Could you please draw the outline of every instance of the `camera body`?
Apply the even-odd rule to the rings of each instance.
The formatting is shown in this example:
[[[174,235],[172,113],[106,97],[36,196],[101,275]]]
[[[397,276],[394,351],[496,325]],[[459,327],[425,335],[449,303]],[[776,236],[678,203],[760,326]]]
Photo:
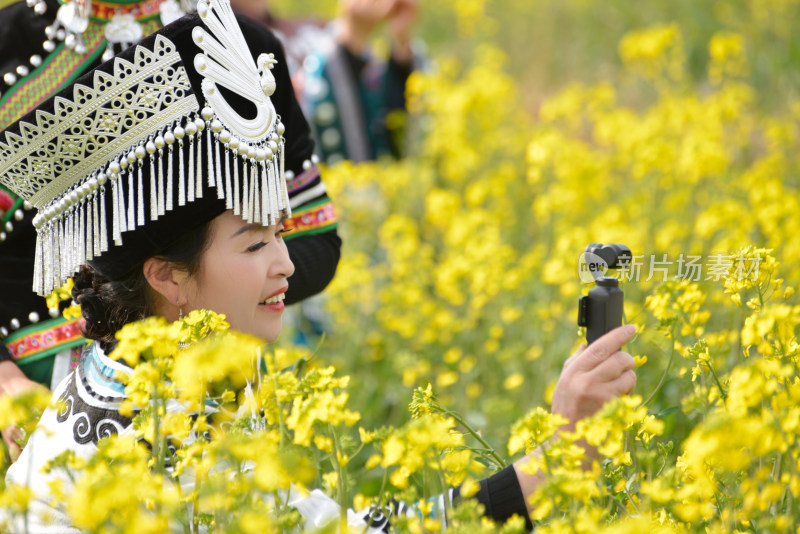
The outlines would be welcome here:
[[[605,276],[605,268],[618,268],[631,260],[632,256],[630,250],[627,246],[619,244],[608,244],[590,243],[586,248],[583,256],[596,285],[586,296],[582,296],[579,300],[578,315],[578,326],[586,327],[586,340],[588,345],[606,333],[622,324],[624,295],[617,278]]]

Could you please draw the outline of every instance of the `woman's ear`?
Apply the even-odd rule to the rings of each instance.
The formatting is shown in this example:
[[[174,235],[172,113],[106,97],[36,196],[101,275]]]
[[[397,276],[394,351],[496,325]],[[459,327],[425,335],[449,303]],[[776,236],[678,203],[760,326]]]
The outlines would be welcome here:
[[[185,285],[186,273],[175,268],[167,262],[152,256],[143,263],[143,273],[146,280],[156,293],[156,308],[163,308],[155,310],[161,315],[169,318],[173,315],[178,316],[177,310],[186,304]]]

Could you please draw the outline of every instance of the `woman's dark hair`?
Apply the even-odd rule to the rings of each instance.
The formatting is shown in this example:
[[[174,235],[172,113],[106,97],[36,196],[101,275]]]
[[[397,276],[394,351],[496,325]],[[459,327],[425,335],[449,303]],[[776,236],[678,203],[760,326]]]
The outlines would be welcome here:
[[[116,342],[115,333],[126,324],[154,314],[155,293],[143,274],[143,261],[118,280],[109,280],[89,265],[84,265],[74,277],[73,300],[80,305],[85,322],[82,333],[86,338],[99,341],[104,350],[109,350]],[[183,236],[166,250],[155,256],[192,276],[199,271],[201,257],[211,241],[211,220]]]

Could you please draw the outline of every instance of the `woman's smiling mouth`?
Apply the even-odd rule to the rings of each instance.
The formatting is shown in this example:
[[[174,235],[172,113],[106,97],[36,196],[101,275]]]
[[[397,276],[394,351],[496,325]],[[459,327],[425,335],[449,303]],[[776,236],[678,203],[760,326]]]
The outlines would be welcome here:
[[[277,292],[271,296],[264,300],[259,303],[259,307],[263,306],[268,308],[274,311],[283,311],[285,306],[283,302],[285,298],[285,293],[288,289],[288,287],[284,287]]]

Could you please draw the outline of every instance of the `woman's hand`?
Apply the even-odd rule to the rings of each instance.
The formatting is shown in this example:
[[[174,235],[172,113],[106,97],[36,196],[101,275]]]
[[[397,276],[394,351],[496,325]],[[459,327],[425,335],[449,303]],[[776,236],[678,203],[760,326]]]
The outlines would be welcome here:
[[[413,53],[411,47],[411,35],[414,23],[418,13],[418,4],[417,0],[396,0],[393,7],[388,15],[388,27],[391,40],[392,55],[397,62],[405,64],[410,63],[413,59]]]
[[[635,326],[627,325],[612,330],[587,347],[582,345],[575,354],[566,360],[553,396],[552,411],[560,414],[569,419],[572,427],[578,421],[593,414],[606,402],[617,396],[631,393],[636,383],[635,362],[631,355],[619,350],[635,333]]]
[[[43,388],[42,385],[27,378],[13,361],[4,361],[0,363],[0,396],[7,394],[14,395],[33,388]],[[22,451],[22,447],[16,442],[24,437],[22,430],[15,427],[9,427],[1,430],[0,433],[8,450],[12,462],[16,461]]]
[[[635,361],[629,354],[618,350],[632,338],[636,330],[633,325],[627,325],[612,330],[587,347],[582,345],[575,354],[566,360],[553,395],[552,412],[561,414],[571,421],[567,429],[574,429],[575,423],[584,418],[593,415],[605,402],[618,396],[631,393],[636,384]],[[543,474],[530,475],[523,471],[522,466],[527,463],[532,456],[540,455],[541,451],[537,449],[516,462],[514,466],[529,512],[531,508],[528,498],[543,481]]]
[[[348,48],[353,54],[360,56],[367,48],[369,37],[378,25],[383,22],[387,22],[391,40],[392,54],[396,61],[403,63],[411,62],[413,56],[410,45],[412,28],[418,12],[418,0],[343,0],[342,5],[342,25],[339,37],[339,42]]]
[[[394,7],[396,0],[343,0],[342,5],[342,25],[338,41],[345,46],[356,56],[362,55],[367,46],[369,37],[377,25],[382,21],[386,19]]]

